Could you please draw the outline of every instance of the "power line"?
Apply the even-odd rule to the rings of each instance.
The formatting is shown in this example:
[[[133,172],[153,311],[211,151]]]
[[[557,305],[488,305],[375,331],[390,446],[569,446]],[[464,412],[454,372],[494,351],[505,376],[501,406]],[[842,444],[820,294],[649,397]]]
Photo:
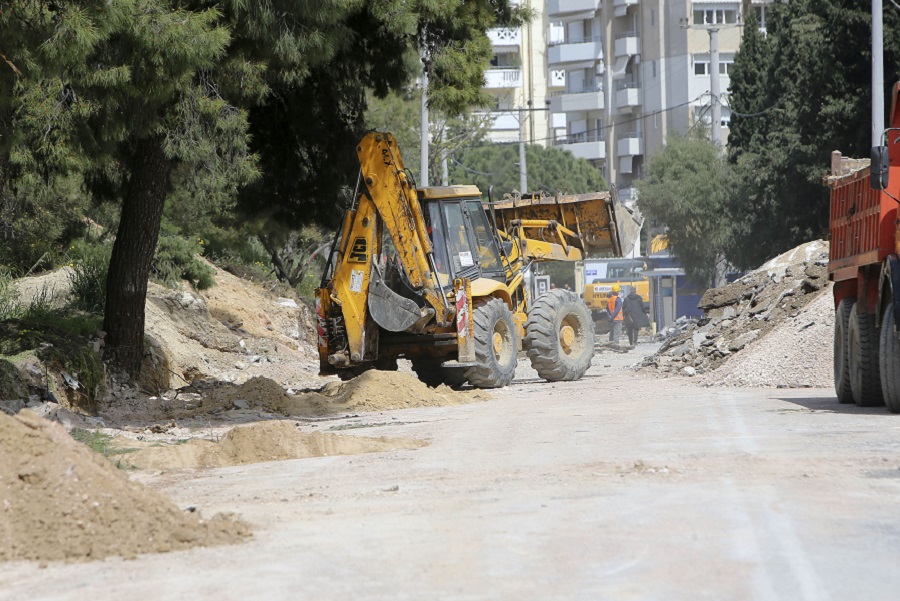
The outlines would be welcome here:
[[[691,100],[656,111],[646,113],[631,119],[616,122],[616,123],[600,127],[595,131],[605,131],[619,126],[637,122],[647,118],[653,117],[674,110],[688,106],[698,101],[704,97],[711,95],[707,92],[705,92]],[[534,140],[533,143],[549,141],[556,141],[560,138],[557,136],[547,136],[549,137]],[[486,141],[479,145],[485,145],[495,143]]]

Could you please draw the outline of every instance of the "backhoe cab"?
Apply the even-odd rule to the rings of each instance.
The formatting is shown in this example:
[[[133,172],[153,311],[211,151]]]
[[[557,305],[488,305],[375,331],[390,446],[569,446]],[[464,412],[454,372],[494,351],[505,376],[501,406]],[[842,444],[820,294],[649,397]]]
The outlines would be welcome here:
[[[476,186],[460,186],[416,188],[404,166],[396,143],[390,133],[368,133],[359,144],[360,182],[353,204],[345,213],[341,229],[336,234],[321,286],[316,292],[321,373],[353,376],[366,369],[396,369],[398,357],[411,360],[414,371],[425,383],[459,385],[467,381],[477,387],[489,388],[509,385],[514,375],[518,350],[526,350],[539,374],[550,381],[579,379],[589,366],[593,351],[594,326],[585,304],[569,291],[553,290],[536,299],[529,299],[524,283],[525,274],[535,260],[581,260],[585,238],[577,225],[580,206],[545,208],[562,219],[533,219],[529,207],[542,203],[515,201],[511,210],[487,211]],[[608,241],[619,240],[614,227],[606,227]],[[613,212],[607,210],[608,226],[616,224]],[[598,199],[605,206],[609,197]]]

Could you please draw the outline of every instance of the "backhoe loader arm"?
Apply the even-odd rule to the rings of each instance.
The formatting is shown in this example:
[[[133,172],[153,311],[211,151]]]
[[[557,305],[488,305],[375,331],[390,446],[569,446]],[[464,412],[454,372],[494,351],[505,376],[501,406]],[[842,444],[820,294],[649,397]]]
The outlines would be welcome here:
[[[404,271],[413,290],[420,294],[435,311],[439,322],[445,322],[451,317],[453,312],[437,281],[433,250],[415,188],[409,180],[395,140],[390,133],[373,132],[366,135],[358,145],[357,151],[367,195],[371,200],[398,253],[399,265]]]
[[[582,242],[577,233],[561,225],[554,220],[528,219],[518,219],[510,221],[510,234],[500,233],[501,237],[512,239],[518,243],[518,251],[523,258],[538,261],[578,261],[582,259]],[[540,238],[530,238],[525,235],[525,229],[532,230],[537,230]]]

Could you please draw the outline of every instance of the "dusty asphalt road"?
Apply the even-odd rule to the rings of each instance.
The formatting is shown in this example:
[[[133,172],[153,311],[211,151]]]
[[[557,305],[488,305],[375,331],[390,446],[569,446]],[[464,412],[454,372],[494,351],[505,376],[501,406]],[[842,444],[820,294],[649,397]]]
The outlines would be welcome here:
[[[412,436],[432,441],[420,450],[278,462],[149,478],[184,506],[197,505],[206,513],[233,510],[255,526],[255,539],[242,545],[74,565],[53,564],[44,569],[25,563],[0,565],[0,599],[128,600],[460,599],[823,600],[897,600],[900,594],[900,418],[883,410],[838,405],[830,390],[748,390],[698,388],[690,380],[649,378],[620,369],[637,356],[602,354],[586,378],[576,383],[545,384],[524,378],[488,403],[365,415],[352,424],[386,424],[345,431],[349,434]]]

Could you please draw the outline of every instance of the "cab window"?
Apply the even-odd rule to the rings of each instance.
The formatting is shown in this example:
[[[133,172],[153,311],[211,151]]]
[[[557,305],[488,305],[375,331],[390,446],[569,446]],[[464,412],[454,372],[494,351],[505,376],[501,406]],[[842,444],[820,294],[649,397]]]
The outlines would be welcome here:
[[[467,201],[467,206],[471,221],[476,244],[478,261],[483,271],[494,272],[503,271],[498,249],[483,206],[479,200]]]
[[[471,246],[466,232],[465,221],[460,203],[446,201],[443,205],[443,215],[446,221],[447,247],[449,260],[454,274],[459,274],[476,268],[476,256]]]

